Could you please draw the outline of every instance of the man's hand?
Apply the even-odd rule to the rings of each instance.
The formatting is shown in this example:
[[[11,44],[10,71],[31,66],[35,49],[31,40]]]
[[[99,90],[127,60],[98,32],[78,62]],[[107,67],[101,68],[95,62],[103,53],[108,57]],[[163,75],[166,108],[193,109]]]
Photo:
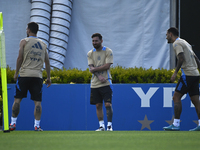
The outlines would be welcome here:
[[[106,81],[106,80],[103,76],[99,75],[98,74],[98,79],[103,83],[107,82]]]
[[[177,74],[175,71],[174,73],[171,77],[171,82],[174,82],[176,78]]]
[[[19,75],[15,73],[14,76],[14,81],[17,81],[18,76]]]
[[[51,79],[47,78],[45,83],[47,86],[47,88],[51,86]]]
[[[107,81],[103,76],[99,74],[97,68],[93,66],[95,65],[92,64],[90,66],[89,64],[90,72],[93,73],[97,78],[98,76],[98,79],[102,82],[100,83],[105,83]]]
[[[95,72],[95,67],[91,66],[90,67],[90,72],[93,73]]]

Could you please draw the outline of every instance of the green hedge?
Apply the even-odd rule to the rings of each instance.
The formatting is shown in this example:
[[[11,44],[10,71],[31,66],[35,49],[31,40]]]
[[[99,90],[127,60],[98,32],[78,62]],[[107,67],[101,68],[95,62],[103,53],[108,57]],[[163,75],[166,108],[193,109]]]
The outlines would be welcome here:
[[[89,71],[89,69],[88,69],[84,71],[77,69],[71,69],[67,70],[64,68],[63,70],[59,70],[57,69],[51,70],[51,79],[52,83],[90,83],[90,78],[91,80],[92,75]],[[46,71],[43,71],[43,75],[44,81],[47,77],[47,75]]]
[[[111,72],[113,80],[113,83],[170,83],[170,79],[172,75],[175,70],[159,69],[155,69],[155,70],[151,68],[149,69],[145,69],[141,67],[139,68],[124,68],[120,66],[115,67],[111,68]],[[178,77],[175,82],[177,82],[179,77],[181,76],[181,71],[179,71],[178,76]]]
[[[170,83],[170,79],[172,75],[175,70],[159,69],[155,69],[155,70],[151,68],[150,69],[138,68],[126,68],[119,66],[115,67],[111,67],[112,83]],[[57,69],[51,70],[51,79],[52,83],[90,83],[90,82],[92,75],[89,71],[89,69],[87,69],[84,71],[75,68],[73,69],[65,70],[67,69],[59,70]],[[46,71],[43,71],[43,78],[46,79],[47,77]],[[181,75],[181,71],[179,71],[178,76],[175,82],[176,84],[178,80],[178,79]]]
[[[115,83],[170,83],[170,79],[174,71],[174,68],[173,70],[161,69],[151,69],[153,68],[145,69],[140,67],[140,68],[134,67],[136,68],[126,68],[119,66],[115,66],[117,67],[111,67],[112,82]],[[51,79],[52,83],[90,83],[90,82],[92,75],[89,71],[89,69],[87,69],[83,71],[79,69],[75,68],[66,70],[65,68],[62,70],[55,69],[51,70]],[[13,79],[15,71],[9,67],[7,67],[7,83],[15,83],[14,79]],[[44,81],[47,77],[47,74],[45,70],[43,71],[43,75]],[[181,71],[179,71],[175,83],[177,83],[178,79],[181,75]],[[1,77],[1,70],[0,72],[0,79]]]

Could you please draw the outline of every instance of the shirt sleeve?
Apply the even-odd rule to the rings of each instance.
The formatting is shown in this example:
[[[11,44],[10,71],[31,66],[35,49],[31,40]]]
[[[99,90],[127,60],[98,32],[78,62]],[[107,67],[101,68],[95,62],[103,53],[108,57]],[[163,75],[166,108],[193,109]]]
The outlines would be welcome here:
[[[107,52],[106,57],[106,63],[112,63],[113,65],[113,53],[111,49],[110,48]]]
[[[176,57],[179,53],[184,52],[182,46],[178,43],[174,43],[173,46],[174,50],[176,54]]]
[[[91,57],[91,51],[89,51],[87,55],[88,62],[88,66],[89,65],[93,64],[94,65],[93,59]]]

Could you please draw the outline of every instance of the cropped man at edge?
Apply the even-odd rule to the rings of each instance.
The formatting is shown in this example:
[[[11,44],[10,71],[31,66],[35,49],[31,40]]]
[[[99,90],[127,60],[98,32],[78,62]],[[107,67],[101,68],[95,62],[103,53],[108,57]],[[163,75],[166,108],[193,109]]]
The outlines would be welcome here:
[[[178,72],[180,68],[182,72],[182,75],[179,80],[177,85],[173,96],[174,108],[174,120],[172,125],[162,128],[165,130],[175,131],[179,131],[180,129],[180,119],[182,111],[182,106],[181,99],[184,94],[188,93],[193,104],[194,104],[196,111],[198,119],[198,124],[196,128],[189,130],[192,131],[200,131],[200,112],[199,91],[199,73],[198,68],[200,71],[200,62],[199,60],[193,51],[191,45],[186,41],[185,40],[178,37],[179,33],[178,29],[173,27],[172,27],[167,30],[166,38],[168,41],[168,43],[173,43],[173,47],[178,61],[177,60],[177,65],[174,73],[171,78],[171,81],[174,82]]]
[[[42,91],[43,83],[42,70],[44,62],[47,74],[47,78],[46,83],[48,88],[51,84],[50,75],[50,66],[49,59],[47,51],[47,45],[41,40],[37,38],[37,33],[39,29],[39,28],[38,24],[34,22],[30,22],[27,26],[26,33],[27,31],[27,38],[22,39],[20,42],[19,48],[19,52],[16,65],[16,71],[14,75],[14,78],[16,82],[16,91],[14,97],[15,97],[14,102],[12,108],[12,114],[10,126],[10,131],[12,131],[16,129],[16,127],[17,117],[20,111],[20,103],[23,98],[27,97],[27,93],[29,90],[31,97],[31,98],[34,102],[35,106],[34,113],[35,118],[34,125],[34,130],[37,131],[43,131],[40,126],[40,121],[42,110],[41,102],[42,100]]]

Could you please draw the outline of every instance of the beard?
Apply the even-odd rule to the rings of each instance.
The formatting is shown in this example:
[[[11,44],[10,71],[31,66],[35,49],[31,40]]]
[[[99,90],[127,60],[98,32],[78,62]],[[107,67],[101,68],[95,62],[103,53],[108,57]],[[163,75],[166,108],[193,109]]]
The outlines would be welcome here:
[[[101,44],[95,44],[97,45],[93,45],[95,49],[99,49],[101,46]]]
[[[168,43],[172,43],[172,42],[169,38]]]
[[[168,43],[174,43],[172,41],[172,37],[170,36],[169,36],[166,38]]]
[[[29,37],[29,35],[27,33],[27,37]]]

